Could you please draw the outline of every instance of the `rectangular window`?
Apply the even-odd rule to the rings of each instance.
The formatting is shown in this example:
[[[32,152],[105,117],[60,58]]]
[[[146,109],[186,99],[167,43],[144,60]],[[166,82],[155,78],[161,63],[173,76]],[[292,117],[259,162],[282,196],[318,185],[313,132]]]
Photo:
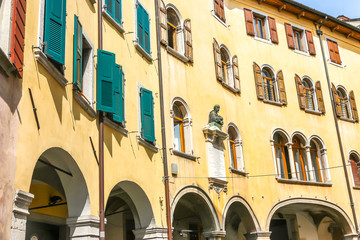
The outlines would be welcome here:
[[[140,3],[141,2],[138,2],[137,7],[137,36],[139,45],[149,54],[151,54],[150,49],[150,32],[149,15],[148,13]]]
[[[327,41],[330,57],[331,62],[341,65],[342,64],[339,52],[338,43],[336,41],[329,39],[327,39]]]
[[[120,0],[106,0],[105,2],[106,6],[106,10],[109,15],[119,24],[121,25],[122,23],[122,1]]]
[[[140,98],[141,118],[141,138],[142,138],[147,141],[153,143],[155,142],[154,115],[153,96],[151,91],[141,87],[140,92]]]
[[[255,14],[253,19],[254,21],[255,36],[259,38],[266,39],[267,39],[266,34],[265,27],[266,19],[262,17],[256,15]]]
[[[288,46],[291,49],[308,54],[315,56],[316,54],[315,46],[312,35],[312,32],[301,27],[292,25],[293,24],[288,23],[284,23],[285,27],[286,34]]]
[[[214,10],[215,16],[216,16],[224,22],[226,21],[225,17],[224,4],[224,0],[214,0]]]
[[[52,60],[58,65],[65,65],[65,43],[66,21],[66,0],[46,0],[45,7],[44,35],[44,52],[48,58]]]
[[[113,120],[123,125],[124,126],[124,87],[124,77],[123,70],[121,66],[115,63],[115,54],[102,50],[98,49],[97,58],[98,58],[97,69],[97,110],[105,112],[112,115]]]

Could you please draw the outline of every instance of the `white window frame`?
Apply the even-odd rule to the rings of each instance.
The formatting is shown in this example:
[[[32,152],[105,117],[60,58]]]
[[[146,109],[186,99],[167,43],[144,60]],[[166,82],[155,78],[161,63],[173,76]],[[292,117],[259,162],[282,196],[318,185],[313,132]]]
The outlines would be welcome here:
[[[123,13],[123,1],[121,1],[121,7],[120,5],[121,11],[122,20],[121,18],[121,24],[118,23],[107,11],[107,7],[105,1],[106,0],[103,0],[102,12],[104,17],[122,34],[125,32],[124,26]]]
[[[277,75],[273,67],[267,64],[263,64],[261,67],[261,77],[263,77],[262,74],[263,69],[266,68],[270,69],[273,75],[274,81],[276,100],[277,101],[266,99],[264,94],[264,101],[267,102],[281,103],[280,100],[280,96],[278,84]],[[263,81],[263,80],[262,78],[263,88],[265,91],[265,87]]]
[[[184,56],[185,54],[185,49],[184,34],[184,30],[183,19],[180,13],[176,7],[172,4],[170,3],[166,5],[166,17],[168,17],[168,9],[172,9],[175,13],[176,14],[180,24],[177,30],[176,40],[177,42],[177,50],[176,50],[172,48],[168,45],[168,47]],[[168,34],[168,30],[167,28],[167,32]]]
[[[221,19],[215,14],[215,7],[214,0],[212,0],[211,3],[212,6],[211,7],[212,11],[211,12],[213,16],[214,17],[223,25],[227,28],[228,26],[226,22],[225,22]],[[225,0],[224,1],[224,13],[226,17],[225,10]]]
[[[13,0],[2,0],[2,2],[0,10],[0,27],[1,31],[0,38],[0,48],[8,57],[9,62],[10,60],[11,48],[12,25],[13,11]]]
[[[256,39],[256,40],[270,44],[272,44],[271,36],[270,33],[270,29],[268,19],[268,15],[253,9],[250,9],[252,12],[253,19],[254,33],[256,33],[255,26],[256,28],[256,23],[254,21],[254,14],[261,17],[262,18],[264,18],[265,39],[258,37],[255,35],[254,34],[254,39]]]
[[[343,68],[345,67],[343,59],[341,55],[340,47],[339,46],[339,42],[336,40],[332,38],[325,36],[325,40],[327,48],[327,53],[326,53],[328,58],[327,59],[328,62],[333,65],[338,67]],[[341,62],[341,64],[338,64],[331,61],[330,52],[328,44],[328,40],[335,42],[336,42],[339,50],[339,54]]]
[[[307,111],[313,111],[320,112],[318,103],[318,99],[316,94],[316,90],[314,82],[309,76],[305,75],[301,78],[302,84],[306,78],[310,82],[312,86],[311,85],[311,89],[313,93],[314,110],[308,109],[306,108]]]
[[[194,155],[193,145],[192,128],[192,119],[189,108],[185,101],[181,98],[180,97],[176,97],[172,100],[171,105],[171,110],[170,110],[172,121],[172,139],[174,147],[174,150],[181,152],[181,150],[179,150],[175,149],[175,144],[174,121],[174,117],[173,119],[174,113],[173,108],[175,104],[179,103],[181,105],[185,108],[186,113],[183,120],[185,123],[185,120],[187,124],[186,129],[184,125],[184,132],[185,152],[183,153],[190,155]]]
[[[303,27],[293,24],[291,24],[292,28],[292,31],[294,42],[295,47],[294,52],[307,56],[310,56],[309,51],[308,41],[307,38],[306,33],[306,29]],[[294,31],[294,29],[300,32],[301,32],[301,38],[302,46],[304,47],[304,51],[297,50],[296,47],[296,42],[295,38],[296,38]]]
[[[325,144],[322,139],[318,136],[317,135],[313,135],[311,136],[310,136],[308,141],[310,146],[312,140],[313,141],[314,141],[317,147],[318,153],[319,162],[321,166],[319,167],[323,168],[320,170],[322,174],[323,181],[322,183],[332,184],[330,173],[327,156],[327,150]]]
[[[242,172],[245,172],[245,166],[243,152],[243,145],[241,136],[237,126],[233,123],[232,122],[228,124],[227,128],[227,132],[229,135],[229,130],[231,126],[235,131],[237,135],[237,139],[235,141],[237,142],[233,143],[239,145],[237,146],[235,145],[236,156],[236,160],[238,168],[239,169],[235,169],[231,160],[233,156],[231,156],[231,150],[230,137],[228,137],[228,140],[227,140],[229,148],[228,150],[230,167],[233,171],[234,170]]]

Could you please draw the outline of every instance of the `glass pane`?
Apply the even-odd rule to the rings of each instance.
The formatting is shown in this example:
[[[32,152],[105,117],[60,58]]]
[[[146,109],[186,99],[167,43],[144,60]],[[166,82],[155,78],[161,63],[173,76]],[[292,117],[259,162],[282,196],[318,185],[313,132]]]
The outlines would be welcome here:
[[[180,130],[180,126],[179,122],[175,122],[175,118],[174,120],[174,149],[178,151],[181,151],[181,143]]]
[[[311,161],[314,169],[315,177],[317,182],[321,182],[320,174],[319,169],[320,171],[320,166],[318,166],[317,159],[317,153],[313,151],[312,150],[310,154],[311,156]]]
[[[276,160],[278,168],[279,173],[281,178],[286,178],[285,173],[285,169],[283,163],[282,155],[282,151],[280,146],[279,146],[275,148],[276,150]]]
[[[304,180],[303,175],[302,167],[300,158],[300,154],[299,149],[293,149],[295,165],[297,176],[298,179],[300,180]]]
[[[262,20],[260,19],[258,19],[258,23],[259,31],[260,38],[263,38],[264,40],[263,26]]]

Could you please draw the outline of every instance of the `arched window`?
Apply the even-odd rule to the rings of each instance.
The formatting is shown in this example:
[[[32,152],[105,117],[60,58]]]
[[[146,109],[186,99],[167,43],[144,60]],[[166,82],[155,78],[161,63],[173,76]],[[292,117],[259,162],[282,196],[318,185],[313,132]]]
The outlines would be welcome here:
[[[183,53],[184,49],[183,44],[184,43],[183,38],[182,32],[183,32],[180,18],[177,12],[172,7],[168,7],[167,10],[167,20],[168,40],[168,46],[181,53]]]
[[[240,171],[245,171],[244,166],[243,158],[242,145],[238,130],[235,125],[231,124],[228,128],[228,133],[229,137],[228,141],[229,145],[229,152],[230,164],[231,168]]]
[[[321,159],[321,155],[320,150],[317,143],[313,140],[311,140],[310,145],[310,151],[311,161],[313,168],[316,182],[322,182],[324,181],[323,177],[324,175],[323,173],[324,169]]]
[[[265,66],[262,70],[262,74],[264,93],[264,99],[272,101],[278,101],[277,96],[277,90],[276,86],[275,79],[273,72],[270,68],[266,67]]]
[[[291,179],[292,177],[289,158],[288,148],[286,145],[287,142],[286,139],[287,138],[280,133],[275,133],[273,137],[273,141],[274,145],[277,170],[278,175],[280,178]]]
[[[190,114],[188,110],[188,108],[184,101],[180,99],[176,99],[173,101],[172,108],[173,126],[174,146],[174,150],[180,152],[185,153],[191,155],[193,155],[192,143],[191,130],[191,119]]]
[[[359,155],[356,153],[354,152],[350,154],[350,161],[352,173],[354,184],[356,187],[360,187],[360,174],[359,170],[360,166],[360,162]]]
[[[303,139],[298,136],[294,136],[292,141],[293,143],[292,149],[293,151],[295,166],[297,179],[306,181],[310,180],[309,171],[310,169],[307,161],[305,147],[306,144],[304,139]]]
[[[223,46],[220,47],[221,57],[221,62],[223,78],[223,81],[229,85],[229,86],[234,87],[233,75],[232,68],[231,58],[230,54],[227,49]]]
[[[347,93],[344,88],[338,87],[337,90],[338,101],[340,105],[341,113],[341,117],[346,118],[351,118],[351,114],[350,110],[349,101],[347,94]]]
[[[314,88],[313,84],[311,80],[307,78],[304,78],[302,82],[303,84],[304,93],[305,101],[305,105],[306,109],[315,111],[316,109],[315,107],[316,103],[314,99],[315,92],[314,94]]]

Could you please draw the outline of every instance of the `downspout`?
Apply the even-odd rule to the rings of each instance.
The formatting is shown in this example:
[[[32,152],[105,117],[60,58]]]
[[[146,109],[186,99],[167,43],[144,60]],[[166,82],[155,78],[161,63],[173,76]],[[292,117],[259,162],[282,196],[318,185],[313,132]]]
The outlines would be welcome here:
[[[162,145],[163,155],[164,178],[165,192],[166,216],[167,226],[167,230],[168,240],[172,240],[171,214],[170,209],[170,203],[169,182],[168,167],[167,156],[166,133],[165,128],[165,124],[164,101],[163,90],[162,67],[161,55],[160,38],[160,30],[159,25],[160,27],[159,14],[160,9],[159,6],[159,0],[155,0],[156,25],[157,47],[157,53],[159,81],[159,92],[160,102],[161,124]]]
[[[99,212],[100,218],[99,239],[101,240],[105,240],[105,225],[104,202],[104,140],[103,113],[102,111],[99,111]],[[98,0],[98,49],[102,50],[103,46],[102,25],[102,0]]]
[[[354,203],[349,180],[349,176],[347,170],[345,157],[339,128],[338,121],[336,113],[336,105],[333,94],[332,94],[330,77],[327,64],[322,38],[323,33],[321,30],[321,28],[325,23],[327,19],[327,15],[322,23],[317,27],[317,23],[315,21],[315,28],[317,28],[316,33],[319,37],[320,44],[322,53],[325,70],[327,81],[329,92],[332,104],[332,109],[333,117],[335,124],[337,135],[339,147],[340,149],[343,166],[343,170],[344,170],[347,188],[350,201],[350,204],[356,230],[359,240],[359,229],[355,210]]]

